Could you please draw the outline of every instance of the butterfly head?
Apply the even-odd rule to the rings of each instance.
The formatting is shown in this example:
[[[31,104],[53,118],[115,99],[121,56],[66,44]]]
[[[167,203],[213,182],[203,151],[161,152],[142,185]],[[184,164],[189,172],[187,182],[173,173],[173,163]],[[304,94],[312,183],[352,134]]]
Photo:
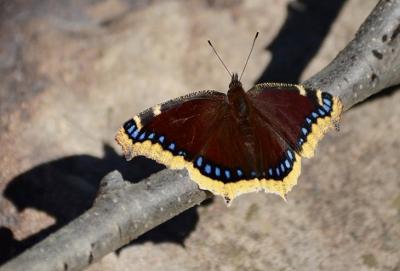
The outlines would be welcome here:
[[[231,90],[237,88],[242,88],[242,85],[238,77],[238,74],[237,73],[233,73],[231,79],[231,81],[229,85],[229,89]]]
[[[229,89],[230,91],[233,90],[238,89],[242,90],[242,85],[240,81],[245,70],[251,54],[253,50],[255,42],[258,36],[259,32],[257,32],[254,38],[249,54],[246,60],[245,64],[241,73],[240,78],[237,73],[231,73],[221,58],[216,50],[212,44],[210,40],[208,40],[208,43],[211,47],[217,57],[220,61],[223,66],[227,72],[231,77],[231,81],[229,85]]]

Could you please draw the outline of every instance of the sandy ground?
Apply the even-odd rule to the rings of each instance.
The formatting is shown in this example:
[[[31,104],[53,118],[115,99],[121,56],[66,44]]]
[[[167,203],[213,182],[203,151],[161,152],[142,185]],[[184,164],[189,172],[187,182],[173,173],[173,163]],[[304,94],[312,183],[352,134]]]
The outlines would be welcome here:
[[[228,65],[234,72],[241,69],[255,31],[261,32],[242,83],[248,87],[260,80],[282,80],[293,82],[307,78],[327,64],[350,39],[377,1],[367,0],[290,2],[285,0],[229,1],[219,0],[197,1],[130,1],[126,0],[84,1],[32,1],[0,2],[0,147],[0,263],[5,261],[67,223],[89,208],[95,195],[100,178],[115,167],[123,172],[126,179],[139,180],[161,168],[146,159],[137,159],[130,163],[124,162],[113,139],[115,131],[129,117],[155,104],[192,91],[206,89],[226,90],[230,80],[206,43],[207,39],[212,39]],[[352,109],[343,116],[340,132],[327,135],[318,148],[316,158],[304,161],[299,183],[289,195],[287,204],[277,196],[258,193],[241,196],[228,209],[220,198],[188,211],[129,245],[93,264],[88,270],[387,270],[400,270],[400,106],[400,91],[387,91]]]

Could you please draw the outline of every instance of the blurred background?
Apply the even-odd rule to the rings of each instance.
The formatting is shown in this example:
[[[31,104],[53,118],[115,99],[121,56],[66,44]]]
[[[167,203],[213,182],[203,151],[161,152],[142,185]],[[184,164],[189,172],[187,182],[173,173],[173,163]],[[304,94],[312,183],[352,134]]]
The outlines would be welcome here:
[[[161,169],[160,165],[141,157],[126,163],[113,139],[116,131],[124,121],[150,106],[193,91],[211,89],[226,92],[230,80],[207,43],[211,39],[231,71],[241,71],[255,33],[259,30],[260,34],[242,82],[247,89],[257,82],[278,81],[294,83],[306,79],[327,65],[352,38],[357,29],[376,4],[377,0],[297,0],[221,0],[181,1],[133,0],[42,1],[34,0],[0,1],[0,264],[41,240],[90,208],[102,177],[114,168],[120,170],[126,179],[135,182]],[[400,154],[400,92],[386,91],[344,114],[340,133],[330,132],[319,146],[315,158],[304,161],[299,183],[289,194],[287,204],[275,195],[256,193],[241,196],[228,209],[220,198],[191,209],[92,265],[89,270],[400,270]]]

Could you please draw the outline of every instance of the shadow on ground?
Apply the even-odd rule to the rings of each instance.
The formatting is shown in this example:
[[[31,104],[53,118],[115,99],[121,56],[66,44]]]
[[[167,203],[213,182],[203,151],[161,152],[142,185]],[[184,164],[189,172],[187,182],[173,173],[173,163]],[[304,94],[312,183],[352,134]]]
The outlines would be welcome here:
[[[109,172],[115,169],[119,170],[122,174],[124,179],[136,182],[162,169],[162,166],[148,159],[141,157],[137,157],[128,163],[120,156],[108,145],[104,145],[104,151],[105,155],[102,159],[87,155],[79,155],[67,157],[40,165],[16,177],[9,183],[4,192],[5,198],[9,199],[20,212],[27,208],[31,208],[42,211],[54,218],[56,222],[51,226],[35,234],[24,240],[20,241],[15,240],[10,231],[6,228],[0,229],[0,239],[5,241],[0,244],[1,251],[4,251],[0,255],[0,262],[3,262],[36,243],[77,217],[90,208],[98,190],[99,183],[103,176]]]
[[[15,239],[10,229],[4,227],[0,228],[0,264],[17,255],[62,227],[83,213],[90,208],[96,196],[100,181],[108,172],[117,169],[127,181],[137,182],[165,168],[149,159],[138,157],[128,163],[109,146],[104,145],[105,155],[102,159],[87,155],[80,155],[63,158],[40,165],[14,178],[5,189],[4,196],[13,203],[20,213],[27,208],[31,208],[45,212],[56,220],[55,224],[21,241]],[[169,221],[150,231],[131,243],[136,244],[151,241],[155,243],[166,242],[173,242],[182,245],[185,239],[194,229],[198,220],[197,208],[191,208]]]
[[[329,31],[332,24],[335,20],[346,0],[332,0],[328,1],[314,0],[298,0],[290,3],[287,7],[288,15],[284,24],[274,40],[265,48],[273,54],[271,61],[257,81],[257,83],[270,82],[298,83],[301,74],[306,67],[318,51]]]
[[[95,197],[101,178],[109,172],[116,169],[120,171],[126,180],[138,181],[164,168],[150,160],[139,157],[128,163],[121,157],[115,153],[111,147],[105,145],[105,156],[101,159],[87,155],[80,155],[67,157],[40,165],[18,176],[11,181],[5,191],[4,196],[12,202],[20,212],[29,207],[45,212],[56,220],[55,224],[21,241],[15,239],[10,229],[4,227],[0,229],[0,252],[0,264],[12,258],[57,230],[89,209]],[[345,1],[334,0],[330,1],[310,0],[294,1],[288,7],[288,17],[276,39],[266,48],[272,52],[272,61],[258,80],[259,82],[270,81],[297,82],[301,73],[319,49],[332,24]],[[183,245],[185,240],[195,228],[198,220],[197,208],[192,208],[142,236],[129,245],[150,241],[157,243],[162,242],[174,242]]]

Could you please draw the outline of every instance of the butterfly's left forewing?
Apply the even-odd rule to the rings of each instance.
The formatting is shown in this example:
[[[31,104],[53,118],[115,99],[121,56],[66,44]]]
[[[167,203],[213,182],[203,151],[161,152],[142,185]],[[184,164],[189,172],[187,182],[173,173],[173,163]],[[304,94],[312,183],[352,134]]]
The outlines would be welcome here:
[[[215,91],[202,91],[185,96],[160,104],[148,109],[128,120],[118,132],[116,138],[117,142],[122,146],[126,158],[129,159],[137,155],[143,155],[169,166],[181,167],[173,161],[174,156],[190,160],[199,152],[207,138],[207,133],[211,128],[219,111],[223,103],[225,95]]]

